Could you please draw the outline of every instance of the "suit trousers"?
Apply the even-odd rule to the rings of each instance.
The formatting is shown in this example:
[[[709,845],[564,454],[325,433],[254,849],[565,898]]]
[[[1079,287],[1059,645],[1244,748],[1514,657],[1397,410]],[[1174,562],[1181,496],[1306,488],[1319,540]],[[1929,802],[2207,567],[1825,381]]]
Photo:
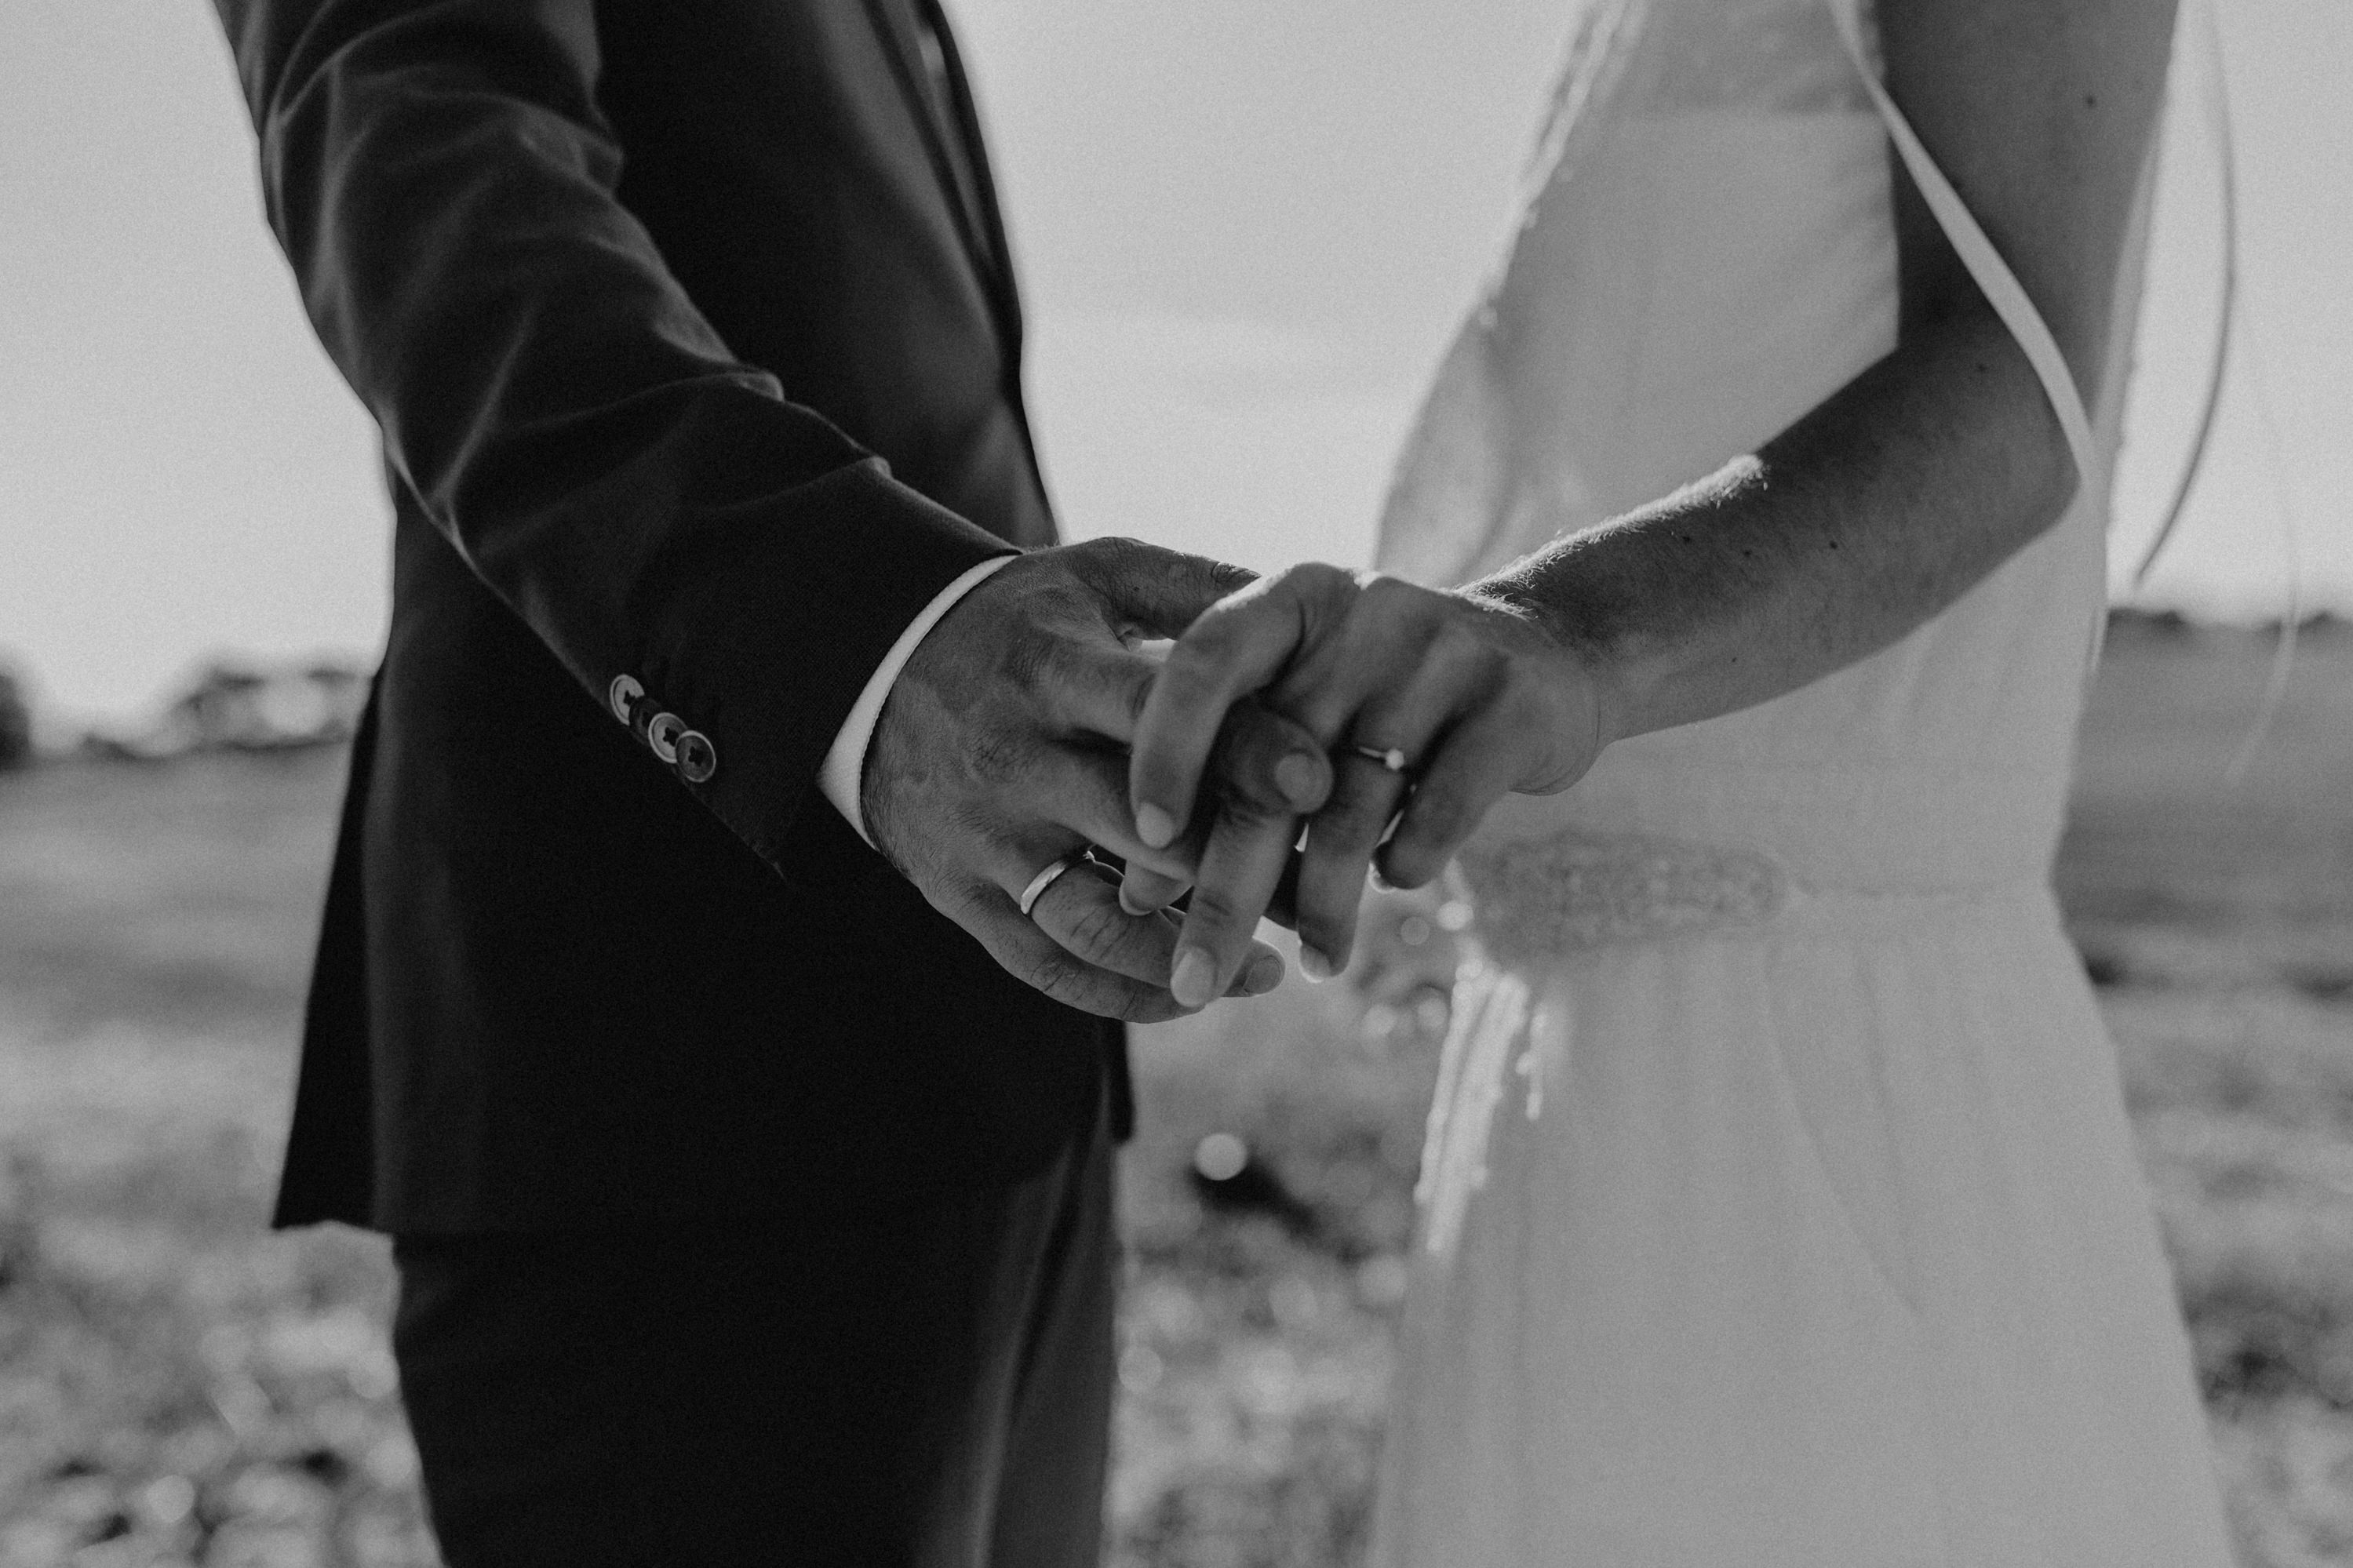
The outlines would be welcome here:
[[[400,1293],[393,1340],[433,1525],[448,1568],[842,1565],[861,1568],[1093,1568],[1099,1558],[1113,1377],[1115,1274],[1112,1141],[1102,1115],[1036,1175],[878,1213],[543,1235],[396,1239]]]

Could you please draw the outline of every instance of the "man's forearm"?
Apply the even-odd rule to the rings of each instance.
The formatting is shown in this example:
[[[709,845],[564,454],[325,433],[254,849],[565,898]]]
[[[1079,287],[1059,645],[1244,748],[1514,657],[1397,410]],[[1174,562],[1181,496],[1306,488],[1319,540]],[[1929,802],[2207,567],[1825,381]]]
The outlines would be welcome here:
[[[2075,483],[2063,437],[2027,359],[1990,309],[1918,327],[1901,346],[1760,450],[1672,497],[1554,544],[1471,589],[1530,616],[1592,663],[1609,689],[1604,721],[1611,739],[1687,723],[1746,708],[1808,684],[1897,641],[1947,606],[2058,519]]]
[[[894,638],[945,584],[1009,546],[909,489],[814,409],[789,403],[773,373],[735,358],[618,192],[624,152],[597,105],[602,61],[593,0],[513,5],[497,0],[216,0],[259,133],[265,202],[322,342],[383,430],[390,468],[429,521],[598,703],[650,743],[650,721],[662,716],[703,735],[705,765],[681,777],[733,832],[789,877],[788,831],[836,731]]]

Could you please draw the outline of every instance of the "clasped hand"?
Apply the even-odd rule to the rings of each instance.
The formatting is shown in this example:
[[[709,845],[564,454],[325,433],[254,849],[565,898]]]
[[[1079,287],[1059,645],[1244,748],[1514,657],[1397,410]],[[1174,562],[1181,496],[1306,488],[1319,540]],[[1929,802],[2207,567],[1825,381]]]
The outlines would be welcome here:
[[[1231,820],[1218,791],[1204,797],[1200,783],[1229,711],[1250,696],[1307,731],[1332,759],[1332,788],[1297,847],[1295,915],[1303,969],[1315,979],[1346,965],[1367,869],[1396,887],[1418,888],[1436,876],[1490,807],[1506,793],[1553,794],[1582,776],[1609,738],[1615,704],[1595,660],[1570,648],[1496,592],[1430,590],[1390,577],[1308,563],[1253,583],[1211,605],[1175,642],[1134,725],[1129,778],[1136,838],[1155,850],[1196,844],[1189,904],[1174,956],[1170,988],[1177,1004],[1195,1007],[1227,991],[1250,957],[1253,931],[1295,856],[1302,816]],[[1120,897],[1130,910],[1163,906],[1186,886],[1155,860],[1131,864]]]
[[[1113,860],[1181,888],[1200,851],[1195,842],[1147,844],[1136,836],[1127,799],[1127,749],[1160,666],[1137,645],[1176,636],[1250,575],[1232,567],[1128,541],[1106,539],[1035,552],[1013,562],[964,597],[921,643],[890,690],[862,773],[861,810],[875,844],[937,909],[983,944],[1006,970],[1050,996],[1085,1011],[1137,1022],[1166,1019],[1225,994],[1259,994],[1280,982],[1281,959],[1249,936],[1219,950],[1225,980],[1211,992],[1179,1005],[1169,988],[1178,924],[1159,908],[1123,907]],[[1333,779],[1322,748],[1295,725],[1245,702],[1210,720],[1216,749],[1199,795],[1219,803],[1208,853],[1225,854],[1217,833],[1280,837],[1325,798]]]

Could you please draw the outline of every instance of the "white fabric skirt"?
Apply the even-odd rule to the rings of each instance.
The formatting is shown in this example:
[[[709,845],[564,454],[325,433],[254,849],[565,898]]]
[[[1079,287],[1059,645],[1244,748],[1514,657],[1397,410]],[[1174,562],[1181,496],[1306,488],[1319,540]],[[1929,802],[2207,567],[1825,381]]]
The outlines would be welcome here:
[[[1433,1117],[1424,1245],[1418,1248],[1373,1560],[1394,1568],[1747,1568],[1932,1564],[1939,1568],[2220,1568],[2230,1561],[2187,1345],[2123,1108],[2114,1055],[2047,893],[2016,887],[1959,897],[1856,898],[1758,926],[1485,966],[1463,982],[1452,1040],[1454,1091]],[[1464,1080],[1478,1058],[1508,1067],[1484,1091]]]

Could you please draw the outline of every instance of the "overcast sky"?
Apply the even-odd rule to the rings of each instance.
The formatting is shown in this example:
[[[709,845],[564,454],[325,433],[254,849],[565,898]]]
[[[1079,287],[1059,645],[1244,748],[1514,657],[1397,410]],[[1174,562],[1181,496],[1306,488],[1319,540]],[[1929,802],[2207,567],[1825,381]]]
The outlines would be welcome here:
[[[1505,233],[1519,166],[1574,6],[1535,0],[950,0],[981,84],[1032,316],[1030,391],[1050,479],[1073,532],[1128,531],[1265,566],[1308,556],[1360,561],[1393,453],[1426,373]],[[314,346],[258,209],[248,130],[210,8],[200,0],[14,0],[0,6],[0,643],[53,705],[82,714],[134,712],[210,652],[373,654],[385,621],[386,527],[369,425]],[[2263,613],[2282,601],[2281,498],[2297,520],[2306,595],[2353,608],[2353,514],[2333,474],[2353,437],[2353,10],[2341,0],[2236,0],[2224,22],[2244,187],[2249,332],[2205,482],[2154,596],[2214,614]],[[2193,93],[2172,137],[2117,531],[2120,555],[2146,532],[2176,470],[2212,333],[2216,247],[2211,150]],[[2256,415],[2263,387],[2276,416],[2278,462]]]

